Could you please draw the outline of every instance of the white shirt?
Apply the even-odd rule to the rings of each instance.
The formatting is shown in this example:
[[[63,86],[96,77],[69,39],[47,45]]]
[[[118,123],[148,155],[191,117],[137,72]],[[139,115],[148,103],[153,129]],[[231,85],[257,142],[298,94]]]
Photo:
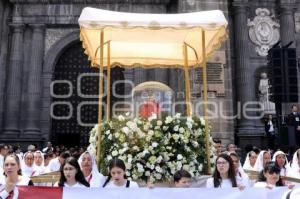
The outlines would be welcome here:
[[[16,185],[23,186],[28,186],[30,179],[30,178],[26,176],[22,176],[21,180],[18,181]],[[0,193],[0,197],[3,197],[1,198],[6,199],[9,195],[9,193],[5,190],[5,186],[4,189],[0,190],[1,191]],[[1,178],[0,185],[4,185],[6,184],[6,180],[4,177],[2,180]],[[16,195],[18,195],[17,187],[15,187],[13,191],[14,192],[14,196]],[[17,191],[17,194],[16,193]]]
[[[64,187],[87,187],[81,184],[82,183],[77,182],[77,183],[73,185],[69,185],[66,183],[64,183]]]
[[[113,181],[111,179],[110,183],[109,181],[105,187],[106,188],[126,188],[126,185],[127,181],[124,185],[120,186],[115,185]],[[138,184],[136,182],[132,181],[130,181],[130,184],[128,188],[139,188]]]
[[[47,148],[49,147],[46,147],[42,149],[42,152],[46,153],[49,148],[52,152],[53,151],[53,147]]]
[[[2,168],[0,166],[0,182],[2,182],[2,181],[5,177],[3,174],[4,172]]]
[[[269,132],[273,132],[274,134],[274,129],[272,121],[269,121],[268,124],[270,125]]]
[[[0,168],[4,169],[3,168],[4,160],[4,156],[0,154]]]
[[[51,160],[50,161],[48,167],[50,171],[50,172],[59,171],[61,166],[61,165],[59,161],[58,157],[55,158]]]
[[[253,187],[258,188],[266,188],[267,186],[272,188],[276,186],[275,185],[271,185],[266,183],[267,182],[256,182]]]
[[[240,174],[236,175],[236,177],[237,185],[240,186],[250,187],[250,181],[248,175],[246,173],[242,174],[238,173]]]
[[[16,185],[25,186],[27,186],[28,185],[30,180],[32,180],[30,178],[26,176],[22,176],[22,178],[18,181]],[[0,185],[1,184],[5,185],[6,183],[6,178],[4,178],[0,181]]]
[[[34,175],[35,173],[34,167],[32,166],[30,167],[26,165],[22,165],[21,168],[23,176],[24,175],[30,177]]]
[[[102,187],[105,182],[106,178],[102,175],[99,173],[94,173],[92,172],[89,176],[85,177],[86,181],[90,184],[90,187]]]
[[[65,187],[85,187],[87,186],[80,184],[82,183],[77,182],[77,183],[73,185],[68,185],[65,181],[64,186]],[[54,185],[54,187],[58,187],[58,183],[57,181]]]
[[[230,179],[223,179],[219,187],[216,188],[232,188],[232,184]],[[212,178],[208,178],[206,184],[206,188],[215,188],[214,185],[213,178],[211,177]]]

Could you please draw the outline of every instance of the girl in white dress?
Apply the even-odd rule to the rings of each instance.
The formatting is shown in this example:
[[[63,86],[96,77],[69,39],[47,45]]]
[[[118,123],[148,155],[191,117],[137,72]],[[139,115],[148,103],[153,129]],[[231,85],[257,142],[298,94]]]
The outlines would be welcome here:
[[[280,175],[283,176],[287,176],[290,171],[290,167],[288,163],[288,161],[284,152],[280,151],[276,151],[273,156],[272,161],[274,161],[276,165],[276,166],[280,168]]]
[[[90,185],[90,187],[102,187],[105,181],[105,177],[100,173],[99,172],[97,167],[96,160],[95,156],[93,155],[88,151],[87,151],[83,153],[82,153],[78,160],[81,170],[86,180]]]
[[[13,195],[12,198],[18,198],[19,193],[17,188],[16,185],[22,185],[24,186],[33,185],[32,181],[26,176],[22,176],[20,161],[17,155],[13,154],[9,155],[4,158],[4,169],[3,167],[5,177],[0,182],[0,198],[5,199],[11,194]]]
[[[34,166],[34,156],[33,152],[29,151],[25,153],[23,157],[22,168],[21,167],[22,171],[22,174],[28,176],[28,177],[32,177],[33,176],[35,172],[34,168],[33,164]]]
[[[35,151],[34,154],[34,166],[33,164],[34,170],[34,176],[40,175],[45,173],[48,172],[45,166],[44,165],[44,156],[42,152],[40,151]]]
[[[300,165],[299,167],[300,163],[300,149],[299,149],[294,153],[292,161],[291,170],[290,170],[288,175],[296,178],[300,178]]]
[[[68,157],[63,164],[60,169],[60,172],[61,174],[59,182],[58,182],[53,186],[66,187],[87,187],[91,186],[89,184],[84,177],[84,176],[77,161],[74,157]]]
[[[233,162],[234,168],[236,173],[236,177],[237,185],[241,187],[249,187],[250,185],[250,181],[248,176],[245,172],[241,166],[240,161],[240,160],[239,156],[235,153],[231,152],[233,153],[230,153],[230,156]]]
[[[254,185],[254,187],[262,187],[266,188],[271,189],[274,187],[280,186],[284,186],[284,184],[281,178],[280,177],[280,169],[276,164],[275,162],[271,161],[267,163],[263,171],[261,176],[259,176],[258,183],[257,181]],[[287,187],[290,189],[294,187],[296,185],[290,184]]]
[[[108,188],[137,188],[139,187],[137,183],[133,181],[128,180],[127,181],[125,171],[126,173],[126,167],[123,161],[119,159],[115,158],[116,159],[112,159],[109,164],[109,174],[106,179],[106,180],[103,185],[103,187]]]
[[[254,166],[254,170],[260,172],[264,169],[265,165],[270,161],[271,161],[271,155],[269,151],[262,150],[259,154],[256,161]]]
[[[234,167],[233,162],[230,156],[226,154],[220,154],[216,159],[215,166],[216,164],[216,168],[215,169],[212,177],[207,179],[206,186],[208,188],[225,188],[238,187],[237,184],[236,178],[235,171]]]
[[[254,170],[254,166],[257,159],[257,154],[253,151],[251,151],[247,153],[246,159],[244,163],[243,168],[245,170]]]

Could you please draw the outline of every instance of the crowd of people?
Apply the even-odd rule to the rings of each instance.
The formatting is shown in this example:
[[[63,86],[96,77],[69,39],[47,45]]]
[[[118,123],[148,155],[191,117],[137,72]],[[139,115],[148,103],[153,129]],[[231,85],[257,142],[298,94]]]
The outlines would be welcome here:
[[[0,144],[0,187],[3,187],[0,191],[0,197],[4,199],[17,191],[16,185],[23,185],[52,186],[52,184],[42,183],[32,183],[31,177],[51,172],[60,172],[60,180],[53,185],[60,187],[88,187],[111,188],[139,188],[139,183],[126,179],[126,168],[125,163],[121,160],[116,158],[112,159],[108,166],[108,176],[103,176],[98,170],[96,160],[93,154],[83,148],[74,147],[68,150],[64,147],[52,147],[50,141],[44,149],[38,150],[35,146],[30,145],[27,152],[22,154],[19,147],[11,147],[4,144]],[[219,188],[238,187],[241,191],[247,187],[259,187],[272,188],[276,186],[286,186],[291,189],[296,185],[294,183],[282,180],[279,176],[291,176],[300,178],[300,148],[295,153],[291,162],[289,162],[285,153],[279,150],[273,154],[268,150],[259,151],[256,147],[249,151],[242,165],[240,157],[236,151],[236,146],[230,143],[224,151],[220,140],[215,140],[215,166],[212,176],[207,179],[206,184],[206,188]],[[192,186],[192,175],[187,170],[178,170],[174,175],[174,187],[188,188]],[[249,179],[247,171],[256,171],[260,173],[258,180]],[[152,184],[147,184],[150,189],[158,185]]]
[[[224,152],[220,140],[215,140],[216,156],[214,175],[207,182],[207,187],[238,187],[242,189],[246,187],[262,187],[271,188],[275,186],[286,186],[289,188],[293,188],[296,183],[282,180],[281,176],[296,178],[300,179],[300,149],[294,152],[291,160],[289,162],[289,155],[280,150],[275,151],[271,150],[261,150],[256,147],[251,147],[246,156],[244,161],[241,160],[236,150],[236,146],[233,144],[228,145]],[[259,174],[257,179],[253,180],[249,179],[247,172],[255,172]]]

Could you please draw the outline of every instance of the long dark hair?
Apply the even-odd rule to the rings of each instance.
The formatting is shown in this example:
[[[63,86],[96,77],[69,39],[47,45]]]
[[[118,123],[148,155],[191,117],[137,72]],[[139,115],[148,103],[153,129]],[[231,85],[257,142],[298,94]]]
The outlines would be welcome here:
[[[104,184],[103,183],[103,187],[105,187],[111,179],[112,175],[111,177],[111,172],[112,168],[117,167],[121,169],[125,172],[126,172],[126,168],[125,163],[121,160],[117,158],[115,158],[111,160],[108,166],[109,170],[108,176]],[[126,180],[126,176],[124,173],[124,177]]]
[[[261,171],[258,177],[258,181],[261,182],[265,182],[267,180],[264,174],[265,173],[271,173],[269,174],[275,173],[279,175],[280,175],[280,173],[281,169],[278,167],[274,161],[271,161],[267,163],[264,168],[263,171]],[[276,182],[276,186],[284,186],[284,184],[281,178],[279,176],[279,180]]]
[[[220,187],[221,183],[222,183],[222,179],[220,174],[217,168],[217,162],[219,158],[221,158],[225,159],[228,163],[229,164],[228,177],[230,180],[232,184],[232,187],[237,187],[237,183],[236,178],[233,162],[230,156],[226,154],[220,154],[216,159],[215,165],[215,169],[212,178],[213,176],[214,186],[215,188]]]
[[[73,166],[77,171],[76,175],[75,176],[76,181],[83,185],[87,187],[90,187],[89,183],[86,180],[83,174],[77,161],[74,157],[70,157],[65,160],[65,162],[61,165],[60,169],[61,177],[60,175],[59,184],[58,182],[59,187],[63,187],[65,182],[66,182],[66,179],[63,171],[66,164],[69,164]]]
[[[19,166],[19,170],[17,171],[18,175],[22,175],[21,167],[20,160],[18,156],[16,154],[12,153],[13,154],[10,154],[4,157],[4,163],[5,165],[5,160],[9,157],[11,157],[16,161],[18,166]],[[5,171],[4,174],[6,177]],[[3,164],[3,168],[4,170],[4,166]]]

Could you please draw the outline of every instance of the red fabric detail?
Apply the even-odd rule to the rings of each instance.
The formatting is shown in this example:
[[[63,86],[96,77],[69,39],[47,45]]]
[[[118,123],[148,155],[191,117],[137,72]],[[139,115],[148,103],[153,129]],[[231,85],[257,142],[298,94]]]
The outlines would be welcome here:
[[[158,117],[160,114],[160,110],[161,112],[159,104],[155,101],[146,101],[141,107],[140,105],[139,114],[142,118],[146,118],[146,119],[152,115],[152,113],[156,114]]]
[[[19,194],[19,195],[18,199],[62,199],[63,188],[59,187],[50,187],[32,186],[18,186]]]

